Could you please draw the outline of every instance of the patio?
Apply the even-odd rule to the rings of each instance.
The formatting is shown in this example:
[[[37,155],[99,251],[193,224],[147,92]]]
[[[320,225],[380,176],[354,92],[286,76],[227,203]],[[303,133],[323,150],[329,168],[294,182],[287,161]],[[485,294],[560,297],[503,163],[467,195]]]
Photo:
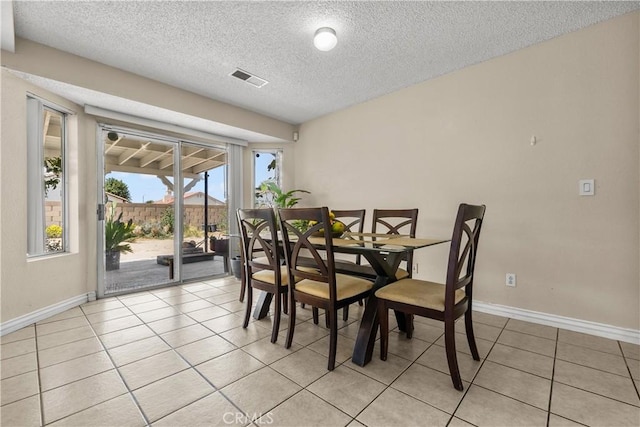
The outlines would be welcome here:
[[[173,239],[139,239],[130,244],[134,252],[121,255],[120,270],[106,271],[105,278],[105,294],[112,294],[117,292],[142,289],[146,287],[170,283],[169,274],[169,267],[157,264],[156,256],[171,254],[173,250]],[[223,276],[231,273],[225,273],[224,266],[224,257],[215,255],[212,260],[183,264],[183,280],[189,280]]]

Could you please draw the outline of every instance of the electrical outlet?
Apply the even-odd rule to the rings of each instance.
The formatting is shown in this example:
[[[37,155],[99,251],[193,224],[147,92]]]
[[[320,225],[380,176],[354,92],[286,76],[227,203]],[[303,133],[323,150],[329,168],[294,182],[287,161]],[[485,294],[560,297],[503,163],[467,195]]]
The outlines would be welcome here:
[[[419,265],[418,263],[414,263],[413,266],[413,273],[418,274],[419,272]]]
[[[512,287],[516,287],[516,274],[514,273],[507,273],[506,276],[506,283],[505,281],[506,286]]]

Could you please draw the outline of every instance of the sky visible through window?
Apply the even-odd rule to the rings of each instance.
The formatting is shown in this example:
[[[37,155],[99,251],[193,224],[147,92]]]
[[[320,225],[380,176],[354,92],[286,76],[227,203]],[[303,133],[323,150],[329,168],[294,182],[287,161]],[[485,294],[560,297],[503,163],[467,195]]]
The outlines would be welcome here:
[[[269,165],[274,159],[274,155],[269,152],[257,152],[255,158],[254,170],[255,178],[254,187],[258,187],[262,182],[268,179],[273,178],[275,174],[274,170],[269,171],[267,170]]]
[[[118,172],[111,172],[105,178],[116,178],[126,183],[129,189],[132,203],[146,203],[150,201],[161,201],[167,193],[167,188],[157,176],[152,175]],[[208,191],[209,195],[223,202],[226,202],[225,191],[225,171],[226,167],[219,167],[209,171],[209,186]],[[188,192],[204,192],[204,174],[200,174],[203,178]],[[172,183],[174,178],[167,177]],[[184,180],[188,183],[191,180]]]

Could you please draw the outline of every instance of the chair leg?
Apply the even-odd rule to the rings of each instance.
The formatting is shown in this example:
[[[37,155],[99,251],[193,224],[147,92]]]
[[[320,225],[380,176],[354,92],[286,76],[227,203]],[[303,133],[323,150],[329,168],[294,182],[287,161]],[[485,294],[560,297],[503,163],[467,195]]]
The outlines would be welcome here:
[[[328,365],[328,370],[330,371],[334,370],[335,366],[336,353],[337,349],[337,310],[336,309],[332,310],[326,310],[325,316],[329,318],[330,340],[329,358]]]
[[[328,311],[329,310],[325,310],[325,325],[328,330],[330,327],[330,317]]]
[[[459,371],[456,354],[455,337],[455,319],[451,318],[445,320],[445,346],[448,364],[452,381],[455,388],[460,391],[463,391],[463,386]]]
[[[282,301],[281,299],[284,294],[280,294],[276,293],[274,298],[275,304],[274,311],[275,309],[274,315],[272,331],[271,342],[274,343],[276,342],[278,337],[279,327],[281,319]]]
[[[363,306],[364,304],[363,305],[363,301],[361,298],[358,302],[359,306]]]
[[[319,321],[319,312],[317,307],[312,307],[313,324],[318,325]]]
[[[287,349],[291,347],[295,326],[296,312],[296,306],[295,301],[293,296],[293,292],[289,292],[289,304],[290,308],[288,328],[287,337],[285,346]]]
[[[305,308],[305,303],[301,303],[301,308],[305,309],[303,308]]]
[[[244,301],[245,296],[245,292],[247,285],[244,276],[244,274],[242,274],[241,281],[241,285],[239,301],[242,302]]]
[[[468,343],[474,360],[479,361],[480,359],[479,353],[477,347],[474,335],[472,320],[471,309],[469,308],[465,314],[465,327],[467,338]]]
[[[282,303],[283,313],[288,314],[288,293],[282,293]]]
[[[380,359],[386,362],[388,353],[388,333],[389,335],[388,309],[385,302],[382,300],[378,300],[378,308],[377,306],[379,322],[380,330]]]
[[[414,328],[414,316],[411,314],[405,313],[405,321],[406,333],[407,339],[411,339]]]
[[[253,294],[252,289],[251,287],[248,287],[246,297],[247,297],[246,308],[245,316],[243,324],[243,328],[247,328],[250,318],[252,306],[252,298]]]
[[[343,321],[348,321],[349,313],[349,305],[343,307]]]

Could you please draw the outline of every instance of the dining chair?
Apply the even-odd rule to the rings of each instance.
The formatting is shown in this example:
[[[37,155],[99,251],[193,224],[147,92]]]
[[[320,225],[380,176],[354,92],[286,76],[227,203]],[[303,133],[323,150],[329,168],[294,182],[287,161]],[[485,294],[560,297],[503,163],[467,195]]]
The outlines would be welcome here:
[[[363,233],[364,228],[364,222],[366,213],[366,209],[338,210],[333,209],[334,219],[342,222],[345,226],[345,232]],[[341,263],[346,264],[350,263],[353,264],[361,265],[361,254],[356,255],[354,260],[347,259],[343,257],[335,260],[338,267]],[[349,316],[349,306],[345,306],[343,309],[343,321],[347,321]],[[318,312],[317,308],[313,308],[313,320],[315,324],[318,324]],[[358,304],[363,307],[363,301],[359,299]]]
[[[418,212],[418,208],[413,209],[374,209],[373,213],[372,228],[372,233],[389,234],[402,234],[414,238],[416,234]],[[409,251],[404,258],[405,269],[399,268],[396,274],[396,278],[400,279],[412,276],[413,264],[413,252]]]
[[[373,282],[357,277],[336,273],[329,214],[327,206],[319,208],[303,208],[279,209],[279,216],[284,243],[286,263],[288,268],[289,288],[289,326],[285,348],[290,348],[295,330],[296,302],[304,303],[316,308],[324,309],[329,320],[330,342],[328,369],[333,371],[335,364],[337,341],[338,310],[352,303],[368,296],[373,286]],[[305,230],[299,227],[300,221],[309,221],[312,225]]]
[[[372,228],[372,233],[387,234],[397,234],[407,235],[410,237],[415,237],[417,225],[418,209],[374,209],[373,213]],[[396,272],[396,279],[398,280],[412,276],[413,266],[413,252],[409,251],[402,259],[405,268],[398,268]],[[413,316],[409,314],[404,314],[404,323],[406,327],[407,338],[411,338],[413,329]],[[399,317],[398,312],[395,317]]]
[[[261,209],[237,209],[237,217],[241,239],[241,245],[246,293],[246,309],[243,328],[247,328],[250,318],[253,300],[253,288],[272,294],[275,301],[274,315],[271,342],[276,342],[281,318],[281,311],[287,312],[288,272],[282,261],[282,255],[279,249],[275,213],[270,207]]]
[[[388,308],[409,314],[436,319],[444,322],[445,346],[449,370],[454,387],[458,390],[464,390],[458,367],[455,344],[455,320],[464,315],[467,340],[474,360],[480,360],[474,336],[472,320],[472,301],[474,272],[480,233],[486,207],[460,204],[453,231],[447,269],[446,283],[442,284],[428,281],[409,278],[403,279],[381,288],[374,293],[378,300],[377,306],[381,337],[380,344],[380,360],[387,360],[389,327]]]
[[[343,210],[336,210],[332,210],[335,219],[341,222],[345,225],[345,232],[359,233],[363,233],[366,211],[365,209]],[[361,255],[355,255],[355,263],[359,265],[361,264]],[[344,261],[344,259],[340,259],[340,261]]]

